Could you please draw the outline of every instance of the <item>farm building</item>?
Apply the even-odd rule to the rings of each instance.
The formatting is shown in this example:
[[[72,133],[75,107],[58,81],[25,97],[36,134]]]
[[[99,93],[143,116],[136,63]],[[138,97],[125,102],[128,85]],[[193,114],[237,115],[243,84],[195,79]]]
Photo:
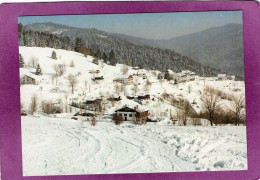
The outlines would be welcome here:
[[[126,121],[132,121],[137,120],[135,121],[143,120],[147,120],[147,118],[148,118],[150,114],[148,110],[142,110],[138,109],[138,106],[136,106],[133,108],[131,108],[127,106],[124,107],[115,111],[119,116],[122,116],[123,120]]]
[[[30,75],[22,75],[20,78],[20,84],[22,85],[27,84],[31,84],[36,85],[37,83],[36,79]]]
[[[218,74],[218,77],[217,75],[218,80],[227,80],[227,74]]]
[[[133,82],[133,76],[131,75],[129,76],[121,76],[113,80],[116,82],[118,82],[124,84],[132,84]]]
[[[165,72],[162,72],[158,74],[158,79],[160,80],[165,79]]]

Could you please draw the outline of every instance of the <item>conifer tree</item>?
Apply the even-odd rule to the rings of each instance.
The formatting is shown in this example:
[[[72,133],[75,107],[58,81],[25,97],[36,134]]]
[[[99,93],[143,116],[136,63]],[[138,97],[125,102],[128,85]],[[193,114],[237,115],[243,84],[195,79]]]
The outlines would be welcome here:
[[[19,67],[22,68],[24,67],[24,60],[21,54],[19,54]]]
[[[75,41],[75,46],[74,50],[77,52],[80,52],[80,50],[82,46],[82,39],[77,37]]]
[[[106,63],[107,61],[107,57],[106,53],[103,53],[102,56],[103,61]]]
[[[53,59],[57,60],[56,52],[54,51],[53,50],[51,57]]]
[[[40,65],[38,64],[36,69],[36,73],[34,74],[38,75],[42,75],[42,71]]]
[[[112,49],[109,54],[109,58],[110,64],[115,66],[117,62],[115,56],[114,52]]]

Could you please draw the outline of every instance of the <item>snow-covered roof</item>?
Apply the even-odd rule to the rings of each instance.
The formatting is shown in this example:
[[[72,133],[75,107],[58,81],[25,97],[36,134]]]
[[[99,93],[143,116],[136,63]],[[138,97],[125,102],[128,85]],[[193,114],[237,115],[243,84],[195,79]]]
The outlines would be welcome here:
[[[125,75],[121,75],[117,76],[114,80],[123,79],[128,79],[129,76]]]
[[[86,97],[82,99],[85,101],[93,101],[97,99],[101,99],[99,97],[89,96]]]
[[[116,111],[121,109],[127,107],[134,110],[139,111],[137,112],[149,111],[149,109],[144,106],[139,105],[141,104],[135,103],[137,104],[127,104],[116,110]]]
[[[147,71],[143,69],[139,69],[138,72],[138,74],[145,74],[146,72]]]
[[[218,77],[221,78],[228,76],[225,74],[218,74]]]
[[[20,79],[24,77],[24,76],[28,76],[38,81],[39,79],[40,81],[41,77],[34,74],[28,69],[24,68],[20,68]]]

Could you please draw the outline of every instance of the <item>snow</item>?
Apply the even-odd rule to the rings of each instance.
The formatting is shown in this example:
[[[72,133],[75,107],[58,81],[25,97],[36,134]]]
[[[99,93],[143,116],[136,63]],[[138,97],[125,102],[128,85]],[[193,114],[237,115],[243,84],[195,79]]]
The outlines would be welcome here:
[[[37,93],[39,106],[35,116],[22,117],[23,168],[24,175],[28,176],[39,175],[80,174],[121,173],[167,172],[247,169],[246,134],[246,127],[225,126],[209,127],[209,121],[201,118],[202,126],[193,126],[190,119],[186,127],[174,126],[170,118],[170,114],[175,115],[179,108],[172,105],[171,100],[163,97],[164,93],[178,100],[184,99],[190,102],[195,112],[199,113],[203,109],[201,98],[203,90],[206,86],[211,86],[225,93],[240,96],[244,96],[245,83],[241,81],[226,80],[222,81],[212,81],[212,78],[198,78],[194,81],[176,84],[172,81],[158,80],[157,75],[161,72],[141,69],[135,70],[128,66],[128,71],[126,75],[122,74],[121,70],[124,65],[120,64],[112,66],[101,62],[97,65],[92,63],[93,57],[84,55],[76,52],[59,49],[34,47],[19,47],[19,53],[23,56],[26,66],[32,57],[37,58],[42,70],[42,76],[35,75],[36,68],[20,68],[20,76],[25,74],[35,77],[38,85],[23,84],[20,89],[23,109],[28,112],[32,96]],[[106,108],[103,116],[98,117],[97,126],[91,126],[89,122],[84,122],[85,117],[81,117],[78,121],[71,119],[79,109],[70,106],[72,112],[52,115],[47,115],[41,112],[40,105],[42,101],[60,102],[68,105],[74,102],[81,102],[95,98],[103,100]],[[129,122],[125,122],[119,126],[114,125],[111,121],[112,114],[126,105],[133,108],[137,106],[139,110],[149,110],[151,119],[159,122],[142,125],[134,125]],[[117,83],[120,87],[124,84],[114,82],[113,80],[122,77],[127,77],[138,72],[146,74],[147,78],[151,82],[151,86],[147,93],[144,89],[147,81],[140,77],[134,76],[133,82],[139,84],[137,94],[133,93],[133,85],[124,85],[125,91],[117,92],[114,87]],[[57,78],[53,78],[55,74],[53,65],[65,64],[66,68],[65,74]],[[150,94],[150,100],[143,100],[141,104],[136,101],[127,99],[126,96],[136,96],[140,94]],[[75,75],[79,79],[73,95],[68,80],[69,74]],[[231,101],[227,99],[221,99],[221,108],[226,109],[231,106]],[[119,97],[123,99],[112,104],[106,100],[110,97]],[[91,78],[102,75],[105,79],[94,82]],[[52,50],[56,52],[57,60],[51,59]],[[94,70],[101,70],[98,75],[90,74]],[[75,67],[68,66],[73,59]]]
[[[110,122],[97,122],[97,126],[91,126],[89,122],[81,122],[68,119],[62,119],[46,117],[22,117],[23,170],[23,176],[43,175],[94,174],[119,173],[135,173],[158,172],[203,171],[228,170],[247,170],[246,130],[244,126],[239,127],[229,126],[207,127],[192,126],[188,127],[156,125],[151,123],[144,125],[135,125],[128,123],[123,123],[119,127]]]

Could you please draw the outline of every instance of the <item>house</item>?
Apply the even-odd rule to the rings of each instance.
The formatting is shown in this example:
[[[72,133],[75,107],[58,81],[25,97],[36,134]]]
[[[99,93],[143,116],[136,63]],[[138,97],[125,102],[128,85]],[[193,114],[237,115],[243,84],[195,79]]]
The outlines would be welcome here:
[[[184,70],[180,73],[173,73],[173,79],[178,83],[182,82],[191,81],[195,80],[196,73],[192,72],[188,70]]]
[[[147,79],[146,73],[145,70],[139,70],[136,75],[139,77],[141,77],[143,79]]]
[[[104,80],[104,77],[102,76],[96,76],[92,78],[93,81],[97,81]]]
[[[150,99],[150,95],[148,94],[144,95],[138,95],[137,99],[140,100],[145,100]]]
[[[37,79],[32,76],[34,75],[27,75],[23,74],[25,75],[20,76],[20,84],[22,85],[27,84],[31,84],[36,85],[37,84],[36,80]]]
[[[138,106],[136,106],[133,108],[127,107],[129,106],[124,106],[124,107],[115,111],[118,115],[122,117],[124,121],[134,121],[147,120],[150,114],[148,110],[142,110],[138,109]]]
[[[99,74],[100,72],[100,70],[92,70],[90,71],[89,72],[89,73],[94,74]]]
[[[85,109],[93,111],[97,111],[101,106],[102,99],[95,98],[91,97],[92,98],[86,98],[83,103],[84,110]]]
[[[132,100],[136,97],[133,96],[128,96],[125,98]]]
[[[158,74],[158,79],[161,80],[165,78],[165,72],[162,72]]]
[[[173,80],[177,82],[177,83],[186,82],[187,80],[187,75],[182,73],[173,73]]]
[[[132,84],[133,82],[133,76],[131,75],[129,76],[121,76],[113,80],[116,82],[118,82],[124,84]]]
[[[25,110],[21,110],[21,116],[27,116],[27,112]]]
[[[217,75],[218,80],[227,80],[227,74],[218,74],[218,77]]]
[[[119,96],[117,97],[111,97],[106,100],[110,101],[119,101],[123,99]]]
[[[139,67],[133,67],[134,70],[139,70]]]
[[[228,75],[227,78],[228,80],[232,80],[235,81],[236,79],[235,75]]]

